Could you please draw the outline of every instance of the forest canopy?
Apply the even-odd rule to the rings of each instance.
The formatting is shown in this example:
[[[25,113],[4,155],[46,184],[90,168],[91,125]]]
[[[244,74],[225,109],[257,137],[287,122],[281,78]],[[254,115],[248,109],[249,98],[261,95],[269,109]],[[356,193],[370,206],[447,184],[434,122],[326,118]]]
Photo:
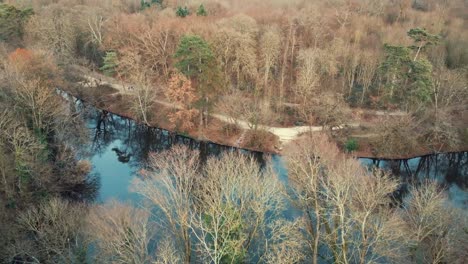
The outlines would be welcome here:
[[[0,237],[0,263],[204,263],[462,263],[467,257],[467,212],[451,205],[444,187],[431,180],[410,179],[406,182],[387,171],[363,168],[356,157],[404,159],[418,155],[468,150],[468,2],[463,0],[81,0],[1,0],[0,5]],[[139,128],[155,127],[198,140],[267,153],[281,154],[287,176],[278,175],[272,157],[260,162],[251,155],[228,151],[218,156],[202,157],[200,151],[179,145],[156,153],[146,153],[131,186],[133,192],[144,201],[138,206],[115,201],[98,204],[99,180],[89,159],[89,129],[84,120],[90,113],[77,111],[77,101],[86,102],[100,111],[97,131],[110,112],[136,122]]]

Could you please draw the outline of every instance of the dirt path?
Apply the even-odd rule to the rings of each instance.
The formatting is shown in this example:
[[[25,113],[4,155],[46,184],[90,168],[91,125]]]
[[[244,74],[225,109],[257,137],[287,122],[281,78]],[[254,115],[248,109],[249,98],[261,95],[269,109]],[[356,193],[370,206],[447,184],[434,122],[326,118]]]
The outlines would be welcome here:
[[[283,127],[276,127],[261,125],[259,127],[277,136],[280,142],[284,145],[293,140],[299,137],[300,134],[308,132],[315,132],[324,130],[322,126],[305,126]],[[89,75],[84,75],[85,80],[82,84],[89,87],[96,87],[100,85],[104,85],[109,86],[119,91],[119,93],[125,94],[129,94],[131,92],[132,86],[128,84],[119,83],[115,83],[108,81],[108,77],[97,78]],[[238,125],[242,129],[246,130],[250,130],[251,128],[250,124],[243,120],[237,120],[225,115],[219,114],[211,114],[211,116],[220,120],[224,122]],[[180,106],[163,100],[156,99],[155,102],[162,105],[169,107],[177,108],[181,108]],[[345,127],[357,127],[360,125],[357,123],[343,125],[332,128],[333,130],[337,130],[342,129]]]

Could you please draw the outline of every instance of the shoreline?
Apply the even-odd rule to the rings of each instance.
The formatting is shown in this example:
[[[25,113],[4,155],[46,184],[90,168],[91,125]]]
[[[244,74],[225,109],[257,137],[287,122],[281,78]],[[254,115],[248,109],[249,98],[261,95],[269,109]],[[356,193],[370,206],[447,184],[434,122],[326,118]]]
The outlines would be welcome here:
[[[405,156],[399,157],[382,157],[362,156],[355,156],[355,158],[362,159],[380,160],[385,161],[393,161],[408,160],[416,158],[420,158],[425,157],[442,154],[451,154],[464,153],[468,153],[468,150],[460,150],[458,151],[450,151],[434,152],[419,154]]]
[[[188,134],[182,134],[177,131],[165,128],[152,125],[145,124],[126,114],[115,111],[107,107],[103,108],[104,107],[99,107],[92,103],[88,101],[78,97],[70,91],[62,90],[64,89],[59,89],[60,91],[70,95],[74,97],[75,99],[87,104],[100,111],[105,111],[109,113],[132,121],[139,125],[154,129],[159,129],[167,131],[171,134],[190,139],[195,140],[200,142],[211,143],[224,147],[230,148],[234,148],[239,150],[243,150],[251,152],[268,154],[273,155],[281,155],[280,152],[272,152],[264,150],[260,150],[251,148],[246,148],[235,146],[229,145],[225,143],[219,142],[212,140],[207,140],[199,139]]]
[[[150,125],[145,124],[126,114],[115,111],[107,107],[99,107],[94,104],[76,96],[73,92],[60,89],[60,91],[64,92],[71,95],[76,99],[81,101],[101,111],[106,111],[109,113],[131,120],[139,125],[143,125],[149,128],[166,130],[170,133],[183,137],[188,138],[202,142],[216,144],[225,147],[248,151],[252,152],[261,153],[272,155],[277,155],[282,156],[281,151],[271,152],[273,151],[262,150],[250,148],[246,148],[235,146],[230,145],[225,143],[213,140],[207,140],[199,139],[190,135],[182,134],[177,131],[161,127]],[[467,153],[468,149],[463,149],[459,150],[453,150],[437,152],[432,152],[416,153],[414,154],[396,157],[377,156],[373,156],[359,155],[355,156],[351,154],[354,157],[358,159],[364,159],[381,160],[390,161],[407,160],[416,158],[442,154]]]

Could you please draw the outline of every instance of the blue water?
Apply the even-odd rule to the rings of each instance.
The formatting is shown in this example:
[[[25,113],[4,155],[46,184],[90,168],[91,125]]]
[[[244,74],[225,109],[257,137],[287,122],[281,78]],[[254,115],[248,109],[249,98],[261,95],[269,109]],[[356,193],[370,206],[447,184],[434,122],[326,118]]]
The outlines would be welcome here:
[[[99,193],[98,202],[105,202],[111,199],[114,199],[122,201],[137,201],[139,196],[129,191],[128,188],[136,174],[136,170],[129,165],[129,163],[123,163],[118,160],[114,151],[113,153],[112,148],[119,147],[123,145],[121,140],[115,140],[101,153],[94,155],[91,160],[92,164],[94,165],[93,172],[99,174],[101,186]]]

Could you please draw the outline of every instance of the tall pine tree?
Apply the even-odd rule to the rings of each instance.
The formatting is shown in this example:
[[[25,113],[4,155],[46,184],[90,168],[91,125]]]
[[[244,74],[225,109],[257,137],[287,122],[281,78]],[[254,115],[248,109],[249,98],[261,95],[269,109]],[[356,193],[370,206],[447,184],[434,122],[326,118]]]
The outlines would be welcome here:
[[[223,87],[223,79],[215,58],[210,46],[208,44],[202,37],[195,35],[186,35],[182,37],[174,57],[177,61],[175,65],[179,71],[192,80],[192,82],[196,88],[199,101],[195,104],[201,113],[200,125],[201,124],[207,125],[208,112],[212,105],[216,100],[219,94],[219,92]]]

